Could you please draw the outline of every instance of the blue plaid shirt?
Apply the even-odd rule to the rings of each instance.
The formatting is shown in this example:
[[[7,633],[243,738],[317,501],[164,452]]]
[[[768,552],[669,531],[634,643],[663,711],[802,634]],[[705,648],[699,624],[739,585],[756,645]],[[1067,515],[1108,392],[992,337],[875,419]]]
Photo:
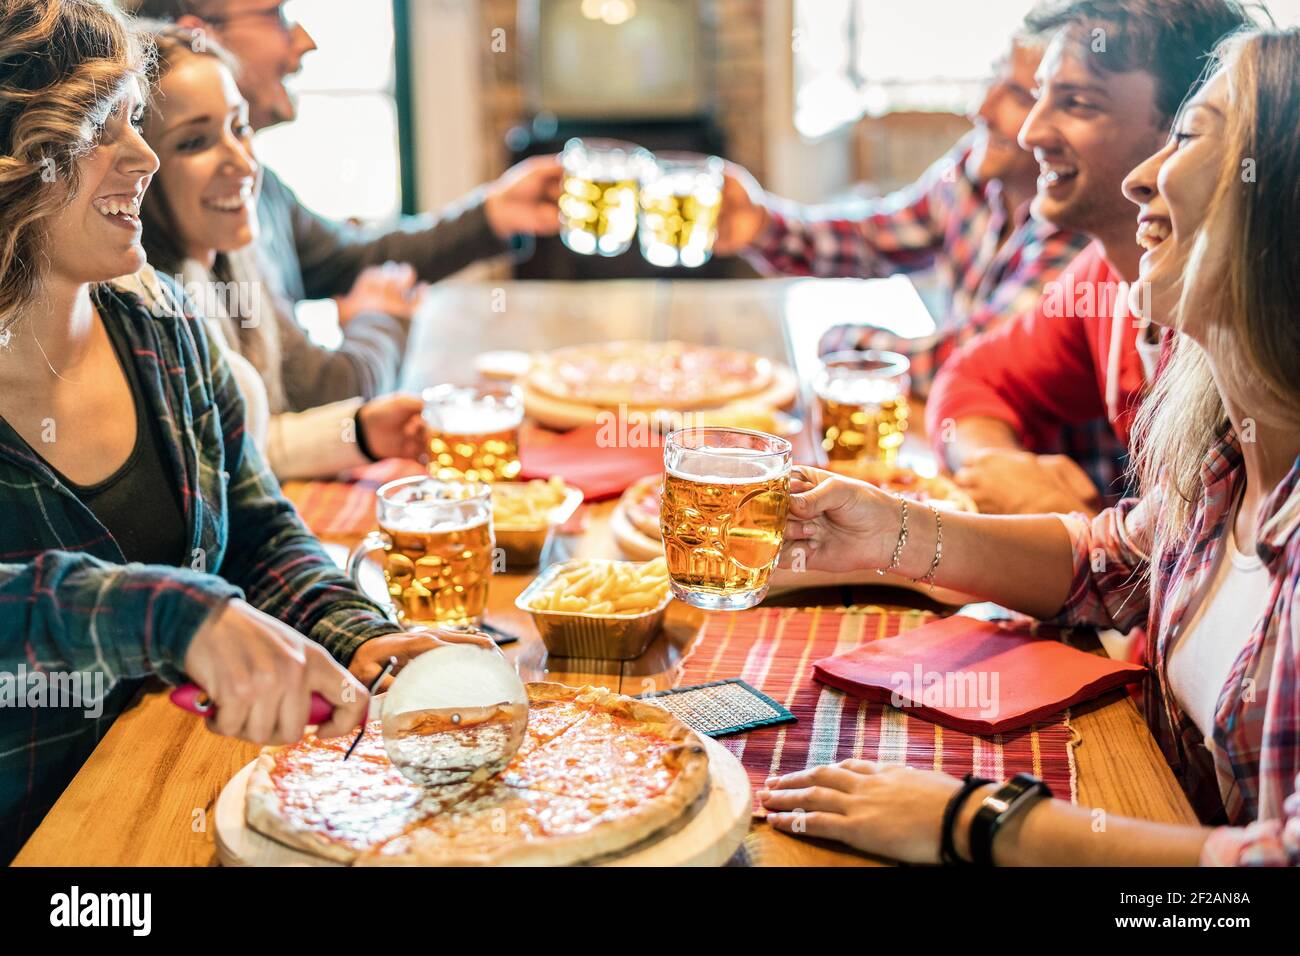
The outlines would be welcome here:
[[[337,568],[285,498],[245,433],[243,401],[220,353],[207,342],[202,321],[177,305],[176,292],[136,281],[138,293],[102,284],[92,291],[94,303],[111,336],[127,342],[144,386],[146,405],[162,421],[165,444],[162,457],[179,483],[190,553],[189,567],[129,565],[111,534],[7,422],[0,418],[0,643],[0,861],[12,858],[148,675],[178,683],[188,645],[210,611],[238,596],[324,645],[343,664],[366,639],[398,629]],[[83,698],[75,701],[50,694],[41,702],[34,689],[67,680],[81,683]],[[140,520],[149,521],[149,502],[140,502]],[[84,698],[101,689],[102,700]]]

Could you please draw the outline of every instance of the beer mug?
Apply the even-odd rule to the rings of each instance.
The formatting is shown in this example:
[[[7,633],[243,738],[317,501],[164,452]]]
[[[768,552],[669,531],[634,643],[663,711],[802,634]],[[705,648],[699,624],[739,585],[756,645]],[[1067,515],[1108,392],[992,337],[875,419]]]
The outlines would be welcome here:
[[[519,430],[524,414],[522,395],[517,387],[503,383],[485,383],[476,385],[447,384],[425,390],[423,395],[425,406],[423,415],[429,452],[428,468],[430,477],[444,481],[509,481],[517,478],[521,469],[519,457]]]
[[[893,352],[873,350],[852,350],[832,353],[822,357],[822,369],[812,385],[817,398],[823,438],[822,445],[829,461],[880,461],[890,465],[896,462],[908,424],[909,360],[904,356]]]
[[[677,598],[696,607],[711,610],[742,610],[758,604],[767,593],[770,574],[777,563],[789,507],[790,443],[783,439],[750,430],[715,427],[698,427],[673,431],[666,440],[664,483],[661,508],[661,527],[672,591]]]
[[[443,482],[420,476],[392,481],[378,488],[376,508],[379,526],[358,545],[349,558],[349,573],[358,582],[363,559],[370,553],[382,551],[385,583],[399,624],[406,627],[479,623],[484,612],[492,568],[494,541],[491,519],[490,486],[485,483]]]
[[[660,152],[654,158],[654,166],[643,179],[640,192],[639,241],[643,257],[653,265],[664,267],[681,266],[699,268],[711,258],[724,186],[723,163],[718,157],[684,152]]]
[[[561,156],[564,173],[562,194],[558,202],[561,220],[560,238],[571,251],[586,255],[617,256],[629,250],[637,230],[637,207],[639,183],[652,158],[648,151],[631,143],[608,139],[573,139],[567,142]]]

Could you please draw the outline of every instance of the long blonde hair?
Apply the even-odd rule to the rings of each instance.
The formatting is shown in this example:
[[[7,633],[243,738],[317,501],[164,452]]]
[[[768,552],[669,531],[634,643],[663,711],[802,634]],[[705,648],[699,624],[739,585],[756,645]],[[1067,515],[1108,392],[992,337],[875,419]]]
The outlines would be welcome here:
[[[1300,84],[1300,29],[1251,31],[1226,39],[1216,52],[1213,69],[1222,71],[1227,85],[1225,148],[1213,199],[1188,257],[1177,312],[1177,327],[1195,312],[1206,322],[1216,344],[1223,342],[1236,361],[1218,370],[1227,385],[1264,389],[1276,402],[1276,409],[1263,409],[1257,419],[1300,420],[1300,242],[1293,233],[1300,220]],[[1186,335],[1178,334],[1171,357],[1138,412],[1134,432],[1134,466],[1144,491],[1160,490],[1163,498],[1156,526],[1154,555],[1187,538],[1196,502],[1202,497],[1201,468],[1206,455],[1231,425],[1205,349]],[[1228,249],[1211,248],[1211,235],[1227,237]]]
[[[44,223],[64,208],[78,190],[77,160],[95,146],[97,131],[130,82],[142,82],[148,59],[148,48],[129,28],[121,14],[104,0],[0,0],[0,333],[8,329],[36,293],[42,280]]]

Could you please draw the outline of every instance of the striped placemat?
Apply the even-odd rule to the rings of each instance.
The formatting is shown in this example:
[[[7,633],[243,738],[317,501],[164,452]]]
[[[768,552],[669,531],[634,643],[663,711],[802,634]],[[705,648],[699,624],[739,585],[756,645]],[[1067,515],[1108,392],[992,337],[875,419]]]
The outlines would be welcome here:
[[[425,467],[418,462],[402,459],[388,459],[356,469],[344,476],[346,480],[293,482],[285,483],[285,495],[295,504],[301,518],[317,537],[332,539],[362,538],[377,525],[375,495],[378,488],[389,481],[427,473]]]
[[[932,612],[867,606],[855,608],[759,608],[744,612],[709,614],[699,637],[679,664],[675,684],[695,684],[738,676],[792,710],[798,721],[718,739],[743,763],[756,790],[770,776],[851,758],[875,760],[962,775],[971,772],[997,781],[1019,772],[1030,772],[1044,780],[1058,796],[1076,800],[1076,769],[1068,710],[1059,720],[1012,733],[980,737],[942,728],[887,705],[856,699],[812,680],[812,662],[873,640],[897,635],[934,619]]]

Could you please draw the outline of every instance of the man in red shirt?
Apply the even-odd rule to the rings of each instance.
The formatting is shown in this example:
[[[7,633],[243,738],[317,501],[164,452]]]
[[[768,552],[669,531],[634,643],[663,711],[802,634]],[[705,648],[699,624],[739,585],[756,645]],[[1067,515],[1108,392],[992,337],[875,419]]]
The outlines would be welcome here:
[[[1163,145],[1180,102],[1199,81],[1204,56],[1221,37],[1249,22],[1240,5],[1228,0],[1076,0],[1030,18],[1032,27],[1054,34],[1039,71],[1038,101],[1020,132],[1021,145],[1033,150],[1041,168],[1033,213],[1063,228],[1084,232],[1095,240],[1055,282],[1046,284],[1039,306],[960,350],[935,379],[927,409],[927,426],[937,452],[984,510],[994,512],[1095,511],[1123,488],[1097,486],[1079,463],[1095,465],[1108,449],[1127,442],[1135,408],[1155,367],[1160,345],[1127,312],[1126,280],[1137,276],[1142,249],[1135,237],[1135,212],[1120,188],[1127,173]],[[1040,454],[1059,445],[1062,426],[1081,426],[1102,416],[1110,423],[1112,433],[1068,456]]]

